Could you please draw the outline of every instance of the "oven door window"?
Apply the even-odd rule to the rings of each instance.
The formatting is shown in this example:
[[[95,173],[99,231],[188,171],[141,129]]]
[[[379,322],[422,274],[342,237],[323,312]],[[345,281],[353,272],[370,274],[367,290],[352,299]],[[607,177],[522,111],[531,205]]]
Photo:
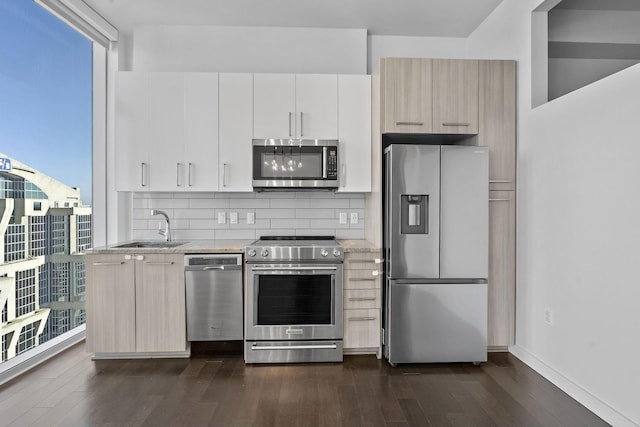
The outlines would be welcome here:
[[[254,146],[253,174],[255,180],[288,179],[313,179],[315,180],[323,178],[323,160],[322,147],[284,147],[262,146]]]
[[[332,275],[264,275],[259,277],[258,287],[257,318],[257,325],[328,325],[333,324],[333,279]]]

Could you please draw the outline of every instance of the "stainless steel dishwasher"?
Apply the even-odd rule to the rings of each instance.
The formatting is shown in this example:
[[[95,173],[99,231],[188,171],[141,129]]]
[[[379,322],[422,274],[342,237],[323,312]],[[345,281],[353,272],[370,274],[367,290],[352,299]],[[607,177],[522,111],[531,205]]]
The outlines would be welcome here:
[[[186,305],[187,321],[187,340],[192,341],[216,341],[243,340],[243,303],[242,254],[198,254],[185,256]]]

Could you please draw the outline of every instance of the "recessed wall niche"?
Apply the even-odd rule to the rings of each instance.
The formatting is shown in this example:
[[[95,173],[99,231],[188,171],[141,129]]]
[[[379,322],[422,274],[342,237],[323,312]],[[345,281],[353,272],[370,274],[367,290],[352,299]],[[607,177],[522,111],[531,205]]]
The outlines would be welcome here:
[[[562,96],[640,62],[640,1],[634,0],[546,0],[532,12],[532,108]]]

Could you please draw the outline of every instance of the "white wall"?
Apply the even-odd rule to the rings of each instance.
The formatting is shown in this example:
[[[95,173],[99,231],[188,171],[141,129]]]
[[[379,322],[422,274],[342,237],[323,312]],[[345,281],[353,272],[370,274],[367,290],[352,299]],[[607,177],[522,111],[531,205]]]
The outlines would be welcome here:
[[[637,119],[640,115],[640,100],[636,90],[640,85],[640,66],[635,66],[534,109],[531,108],[531,12],[541,0],[505,0],[496,10],[469,38],[468,55],[478,57],[511,57],[518,60],[519,131],[518,150],[518,238],[517,337],[514,352],[613,425],[640,425],[640,410],[636,386],[640,381],[640,365],[636,362],[640,349],[640,318],[637,307],[640,299],[640,287],[637,283],[637,265],[640,258],[640,230],[637,219],[640,215],[640,200],[635,196],[640,178]],[[544,309],[553,310],[553,326],[544,323]]]
[[[161,25],[142,25],[135,28],[133,36],[133,69],[137,71],[202,71],[267,73],[272,72],[305,73],[367,74],[367,35],[365,29],[345,29],[242,27]]]

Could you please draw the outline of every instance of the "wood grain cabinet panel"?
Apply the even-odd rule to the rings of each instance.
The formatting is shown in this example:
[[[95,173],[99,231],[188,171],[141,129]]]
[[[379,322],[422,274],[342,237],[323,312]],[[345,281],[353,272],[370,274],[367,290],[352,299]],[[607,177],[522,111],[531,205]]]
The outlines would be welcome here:
[[[381,77],[383,88],[381,101],[383,110],[382,132],[407,133],[432,133],[432,63],[431,59],[413,58],[386,58],[381,60]]]
[[[478,134],[478,61],[471,60],[433,59],[433,133],[452,134]]]
[[[488,311],[489,315],[488,324],[488,347],[506,347],[515,343],[515,298],[516,210],[515,191],[490,191],[489,206],[489,262]]]
[[[479,100],[479,126],[478,145],[488,146],[490,151],[489,172],[490,190],[516,190],[516,61],[480,61],[479,70],[480,79]]]
[[[343,284],[344,290],[343,312],[344,334],[344,348],[346,353],[367,354],[373,353],[381,358],[381,272],[382,268],[380,252],[345,252]]]

